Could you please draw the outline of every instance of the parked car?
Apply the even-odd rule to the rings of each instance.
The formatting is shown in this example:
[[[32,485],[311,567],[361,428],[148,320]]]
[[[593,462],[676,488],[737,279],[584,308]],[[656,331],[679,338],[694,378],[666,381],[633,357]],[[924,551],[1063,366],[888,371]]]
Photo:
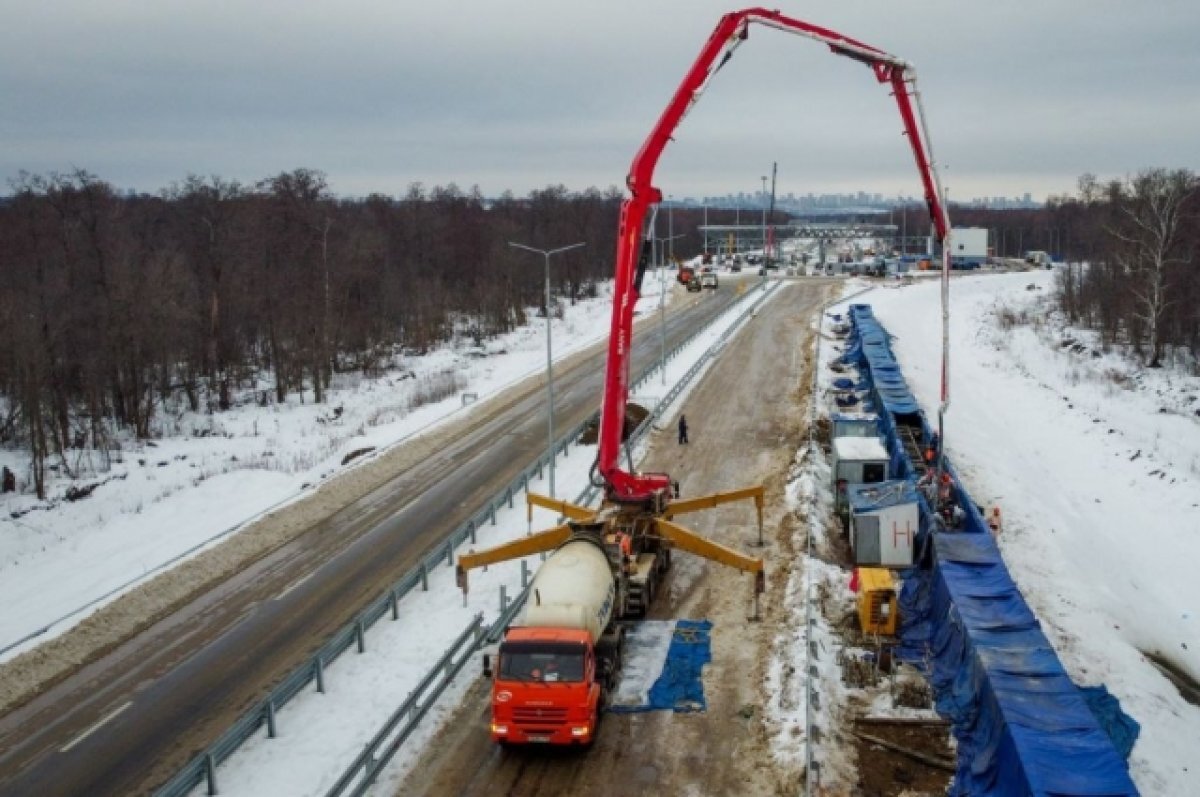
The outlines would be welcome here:
[[[702,288],[709,288],[715,290],[718,286],[718,279],[716,274],[711,272],[707,273],[703,273],[700,278],[699,283]]]

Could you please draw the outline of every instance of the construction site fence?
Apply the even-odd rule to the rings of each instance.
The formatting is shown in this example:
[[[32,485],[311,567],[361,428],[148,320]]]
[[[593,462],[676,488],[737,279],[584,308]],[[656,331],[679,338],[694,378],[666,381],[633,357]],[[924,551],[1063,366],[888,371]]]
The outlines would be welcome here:
[[[353,646],[360,653],[366,652],[366,632],[384,615],[399,619],[399,601],[418,586],[427,592],[430,574],[438,567],[453,567],[455,550],[466,541],[475,545],[480,527],[496,524],[497,511],[514,507],[517,497],[528,490],[530,482],[543,478],[553,456],[566,456],[569,448],[578,444],[580,436],[599,421],[597,411],[558,438],[550,451],[545,452],[423,557],[424,558],[325,642],[320,649],[273,688],[268,696],[244,713],[214,743],[194,757],[183,769],[155,792],[155,797],[183,797],[205,783],[208,795],[219,795],[218,767],[229,758],[253,735],[265,727],[268,738],[276,738],[277,714],[298,693],[313,684],[318,692],[325,692],[325,671],[340,655]],[[482,617],[478,615],[424,677],[419,686],[394,713],[327,795],[362,795],[414,729],[427,710],[475,651],[490,641],[494,642],[512,621],[527,595],[527,584],[511,602],[502,593],[500,617],[483,632]],[[626,444],[631,451],[687,387],[780,283],[763,283],[758,297],[748,305],[686,373],[669,390],[630,435]],[[664,366],[726,316],[721,314],[664,355]],[[591,484],[578,495],[576,503],[589,506],[599,497],[599,488]],[[630,392],[635,393],[659,373],[660,365],[650,366],[634,384]]]

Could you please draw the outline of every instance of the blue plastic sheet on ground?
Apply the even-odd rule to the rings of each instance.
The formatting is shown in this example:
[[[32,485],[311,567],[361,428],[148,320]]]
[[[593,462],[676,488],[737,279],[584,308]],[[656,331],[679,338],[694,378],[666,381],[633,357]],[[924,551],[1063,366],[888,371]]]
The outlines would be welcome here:
[[[711,661],[711,621],[680,620],[676,622],[662,671],[649,691],[647,702],[639,705],[612,705],[608,710],[614,713],[632,713],[656,710],[671,710],[677,712],[705,711],[707,706],[703,688],[702,673],[704,665]]]

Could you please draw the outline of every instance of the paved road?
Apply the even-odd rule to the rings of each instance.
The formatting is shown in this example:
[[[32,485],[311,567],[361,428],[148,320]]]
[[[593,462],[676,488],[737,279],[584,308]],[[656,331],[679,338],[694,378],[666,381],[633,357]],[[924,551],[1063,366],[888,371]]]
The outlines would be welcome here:
[[[713,621],[713,660],[703,671],[708,711],[694,714],[651,713],[605,715],[594,747],[588,752],[539,748],[502,750],[489,741],[488,685],[479,677],[459,709],[396,793],[402,794],[545,797],[626,794],[704,794],[773,795],[799,793],[798,768],[784,766],[774,758],[763,718],[765,672],[775,641],[786,632],[789,618],[781,608],[789,569],[797,557],[792,545],[795,516],[787,510],[782,497],[788,465],[804,438],[805,418],[800,407],[808,392],[812,345],[811,318],[826,297],[829,281],[805,280],[786,285],[731,342],[686,400],[691,442],[688,446],[676,445],[670,422],[654,443],[643,467],[679,478],[684,497],[762,483],[766,484],[767,548],[759,549],[752,504],[731,505],[679,519],[698,532],[746,552],[763,551],[769,577],[762,622],[748,623],[751,590],[747,576],[684,554],[676,555],[666,585],[651,612],[651,618],[707,618]]]
[[[374,597],[381,593],[543,450],[545,442],[544,388],[533,378],[528,386],[472,414],[471,427],[431,456],[345,508],[70,677],[30,703],[0,719],[0,795],[139,795],[164,782]],[[556,420],[566,430],[596,409],[601,392],[604,350],[597,350],[555,375]],[[668,347],[686,338],[738,297],[731,279],[716,294],[692,295],[668,316]],[[651,366],[659,354],[659,339],[650,326],[636,339],[633,375]]]

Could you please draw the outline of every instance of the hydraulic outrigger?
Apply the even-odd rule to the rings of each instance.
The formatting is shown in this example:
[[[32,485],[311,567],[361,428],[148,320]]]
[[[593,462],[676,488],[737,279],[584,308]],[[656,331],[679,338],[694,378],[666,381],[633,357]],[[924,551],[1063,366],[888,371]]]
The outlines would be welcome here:
[[[613,556],[661,555],[668,563],[670,548],[678,548],[754,574],[756,610],[766,581],[763,562],[701,537],[674,522],[673,517],[737,500],[755,500],[761,539],[763,496],[762,486],[680,501],[670,475],[621,470],[619,459],[628,393],[628,377],[634,309],[651,255],[644,228],[647,209],[662,202],[662,191],[652,185],[653,173],[666,144],[713,77],[748,36],[751,22],[810,38],[829,47],[832,52],[867,65],[880,83],[890,84],[920,175],[935,237],[943,244],[943,324],[946,328],[946,297],[949,262],[949,222],[928,141],[914,69],[907,62],[876,48],[829,30],[762,8],[749,8],[723,16],[633,161],[626,183],[631,195],[622,202],[618,234],[614,297],[599,435],[599,451],[593,470],[593,484],[604,489],[603,505],[596,510],[532,494],[528,496],[530,518],[535,505],[553,509],[568,520],[564,524],[485,551],[462,554],[458,562],[459,585],[466,590],[468,569],[555,549],[577,536],[599,537]],[[948,368],[943,357],[942,414],[948,403]],[[622,555],[621,545],[633,552]]]

